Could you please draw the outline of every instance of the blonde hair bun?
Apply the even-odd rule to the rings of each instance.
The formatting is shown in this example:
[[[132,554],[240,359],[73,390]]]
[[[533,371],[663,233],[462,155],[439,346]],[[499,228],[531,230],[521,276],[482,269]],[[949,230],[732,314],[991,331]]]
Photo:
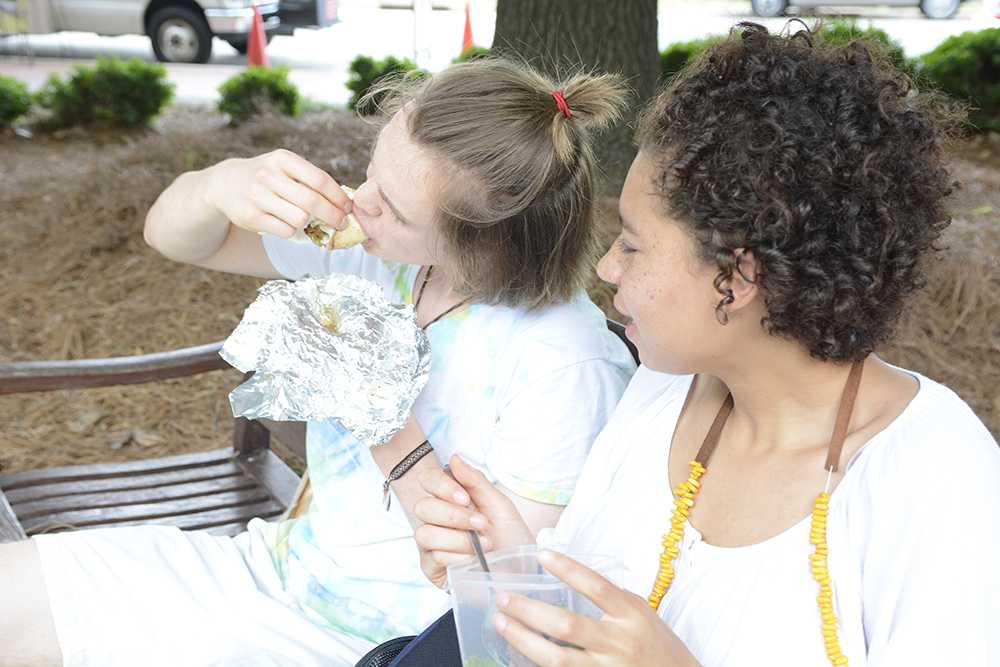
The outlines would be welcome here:
[[[626,108],[627,90],[620,75],[582,71],[551,78],[523,62],[492,56],[453,65],[438,73],[417,79],[400,76],[380,80],[364,98],[386,115],[403,109],[410,138],[437,160],[434,215],[444,250],[452,259],[456,289],[475,302],[534,308],[570,299],[590,280],[598,244],[593,215],[594,182],[597,169],[592,147],[595,131],[616,123]],[[568,107],[566,114],[554,95],[559,90]]]

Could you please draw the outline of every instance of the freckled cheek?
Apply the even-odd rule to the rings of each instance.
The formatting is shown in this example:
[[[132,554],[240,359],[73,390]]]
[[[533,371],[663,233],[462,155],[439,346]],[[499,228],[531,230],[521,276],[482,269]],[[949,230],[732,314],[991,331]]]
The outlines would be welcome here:
[[[649,271],[642,280],[643,289],[641,296],[643,303],[642,309],[646,312],[650,324],[664,322],[676,317],[678,313],[677,295],[671,285],[665,283],[663,274],[654,271]]]
[[[659,320],[663,314],[664,307],[662,290],[653,285],[647,283],[641,295],[642,300],[642,304],[641,308],[645,315],[648,323],[653,323]]]
[[[663,290],[655,281],[655,276],[652,272],[639,268],[633,267],[623,274],[619,283],[619,289],[624,305],[631,310],[630,314],[635,318],[650,321],[656,319],[661,304],[659,303],[663,295]]]

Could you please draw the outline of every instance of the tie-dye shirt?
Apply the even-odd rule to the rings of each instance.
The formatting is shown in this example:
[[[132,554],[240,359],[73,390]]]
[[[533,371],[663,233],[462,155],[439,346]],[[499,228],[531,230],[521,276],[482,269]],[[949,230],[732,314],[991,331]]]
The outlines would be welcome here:
[[[603,315],[582,292],[571,301],[532,312],[512,307],[472,304],[427,327],[432,353],[430,378],[411,410],[441,463],[457,452],[496,482],[533,501],[567,505],[593,440],[606,422],[636,367],[622,342],[606,329]],[[274,561],[285,586],[313,620],[334,630],[374,642],[418,632],[450,606],[449,596],[429,583],[422,573],[410,523],[395,497],[387,513],[382,502],[383,473],[367,449],[334,420],[307,424],[307,460],[314,499],[303,517],[271,525],[269,538]],[[412,304],[413,286],[420,267],[387,263],[365,253],[360,247],[334,252],[265,236],[264,246],[275,269],[290,279],[339,273],[357,274],[381,286],[389,300]]]

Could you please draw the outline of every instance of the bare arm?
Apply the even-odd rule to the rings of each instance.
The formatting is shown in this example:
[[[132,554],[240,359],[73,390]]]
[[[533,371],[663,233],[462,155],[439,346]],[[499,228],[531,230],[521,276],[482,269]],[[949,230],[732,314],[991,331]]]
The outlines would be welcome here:
[[[211,167],[206,170],[183,173],[160,195],[147,215],[144,233],[145,242],[165,256],[173,260],[222,271],[266,278],[281,277],[268,260],[259,234],[242,229],[230,223],[229,219],[206,199]]]
[[[160,196],[147,214],[143,235],[148,244],[170,259],[222,271],[271,278],[280,277],[265,253],[259,234],[266,232],[286,239],[306,225],[313,215],[338,228],[344,228],[343,217],[350,208],[350,199],[330,176],[304,159],[288,151],[279,150],[253,158],[226,160],[203,170],[181,174]]]
[[[527,499],[501,485],[496,486],[510,499],[520,515],[525,521],[533,536],[537,537],[540,530],[555,526],[564,509],[562,505],[549,504]]]
[[[414,509],[418,502],[431,496],[419,481],[425,471],[442,469],[435,456],[427,455],[399,479],[392,483],[392,488],[414,529],[419,528],[423,523],[415,514]],[[416,421],[411,417],[406,426],[387,443],[372,450],[373,457],[386,477],[398,463],[424,440],[425,436]],[[498,485],[497,488],[509,498],[531,531],[534,536],[543,528],[554,526],[563,510],[562,506],[535,502],[519,496],[510,490]]]
[[[424,441],[425,436],[412,415],[402,430],[392,437],[386,444],[372,449],[372,456],[386,478],[395,466],[408,454]],[[399,479],[393,482],[391,486],[414,530],[423,523],[414,516],[413,507],[427,494],[419,483],[419,477],[425,470],[439,470],[440,466],[434,454],[427,454]]]

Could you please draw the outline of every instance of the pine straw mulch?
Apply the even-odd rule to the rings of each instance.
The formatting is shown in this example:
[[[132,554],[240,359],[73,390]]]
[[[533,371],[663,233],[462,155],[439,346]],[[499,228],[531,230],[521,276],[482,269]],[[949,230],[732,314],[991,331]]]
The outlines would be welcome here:
[[[164,351],[223,339],[234,328],[261,280],[216,273],[169,262],[144,245],[141,232],[146,209],[179,172],[206,166],[227,157],[255,155],[281,146],[298,152],[349,185],[362,182],[372,127],[344,112],[309,113],[299,118],[267,117],[236,129],[227,127],[222,117],[207,109],[175,107],[149,132],[124,135],[75,131],[27,140],[8,135],[0,136],[0,203],[0,279],[8,288],[0,297],[0,361],[92,358]],[[888,359],[947,383],[969,402],[996,435],[1000,432],[1000,252],[1000,145],[986,137],[963,146],[955,158],[956,176],[966,184],[955,200],[956,221],[945,237],[950,252],[933,267],[931,284],[916,301],[901,326],[897,343],[883,353]],[[138,459],[225,447],[233,425],[226,395],[241,379],[235,370],[145,385],[0,397],[0,471],[9,472],[42,467]],[[605,200],[600,207],[603,233],[607,242],[616,234],[615,200]],[[613,317],[610,288],[595,283],[592,295]]]

